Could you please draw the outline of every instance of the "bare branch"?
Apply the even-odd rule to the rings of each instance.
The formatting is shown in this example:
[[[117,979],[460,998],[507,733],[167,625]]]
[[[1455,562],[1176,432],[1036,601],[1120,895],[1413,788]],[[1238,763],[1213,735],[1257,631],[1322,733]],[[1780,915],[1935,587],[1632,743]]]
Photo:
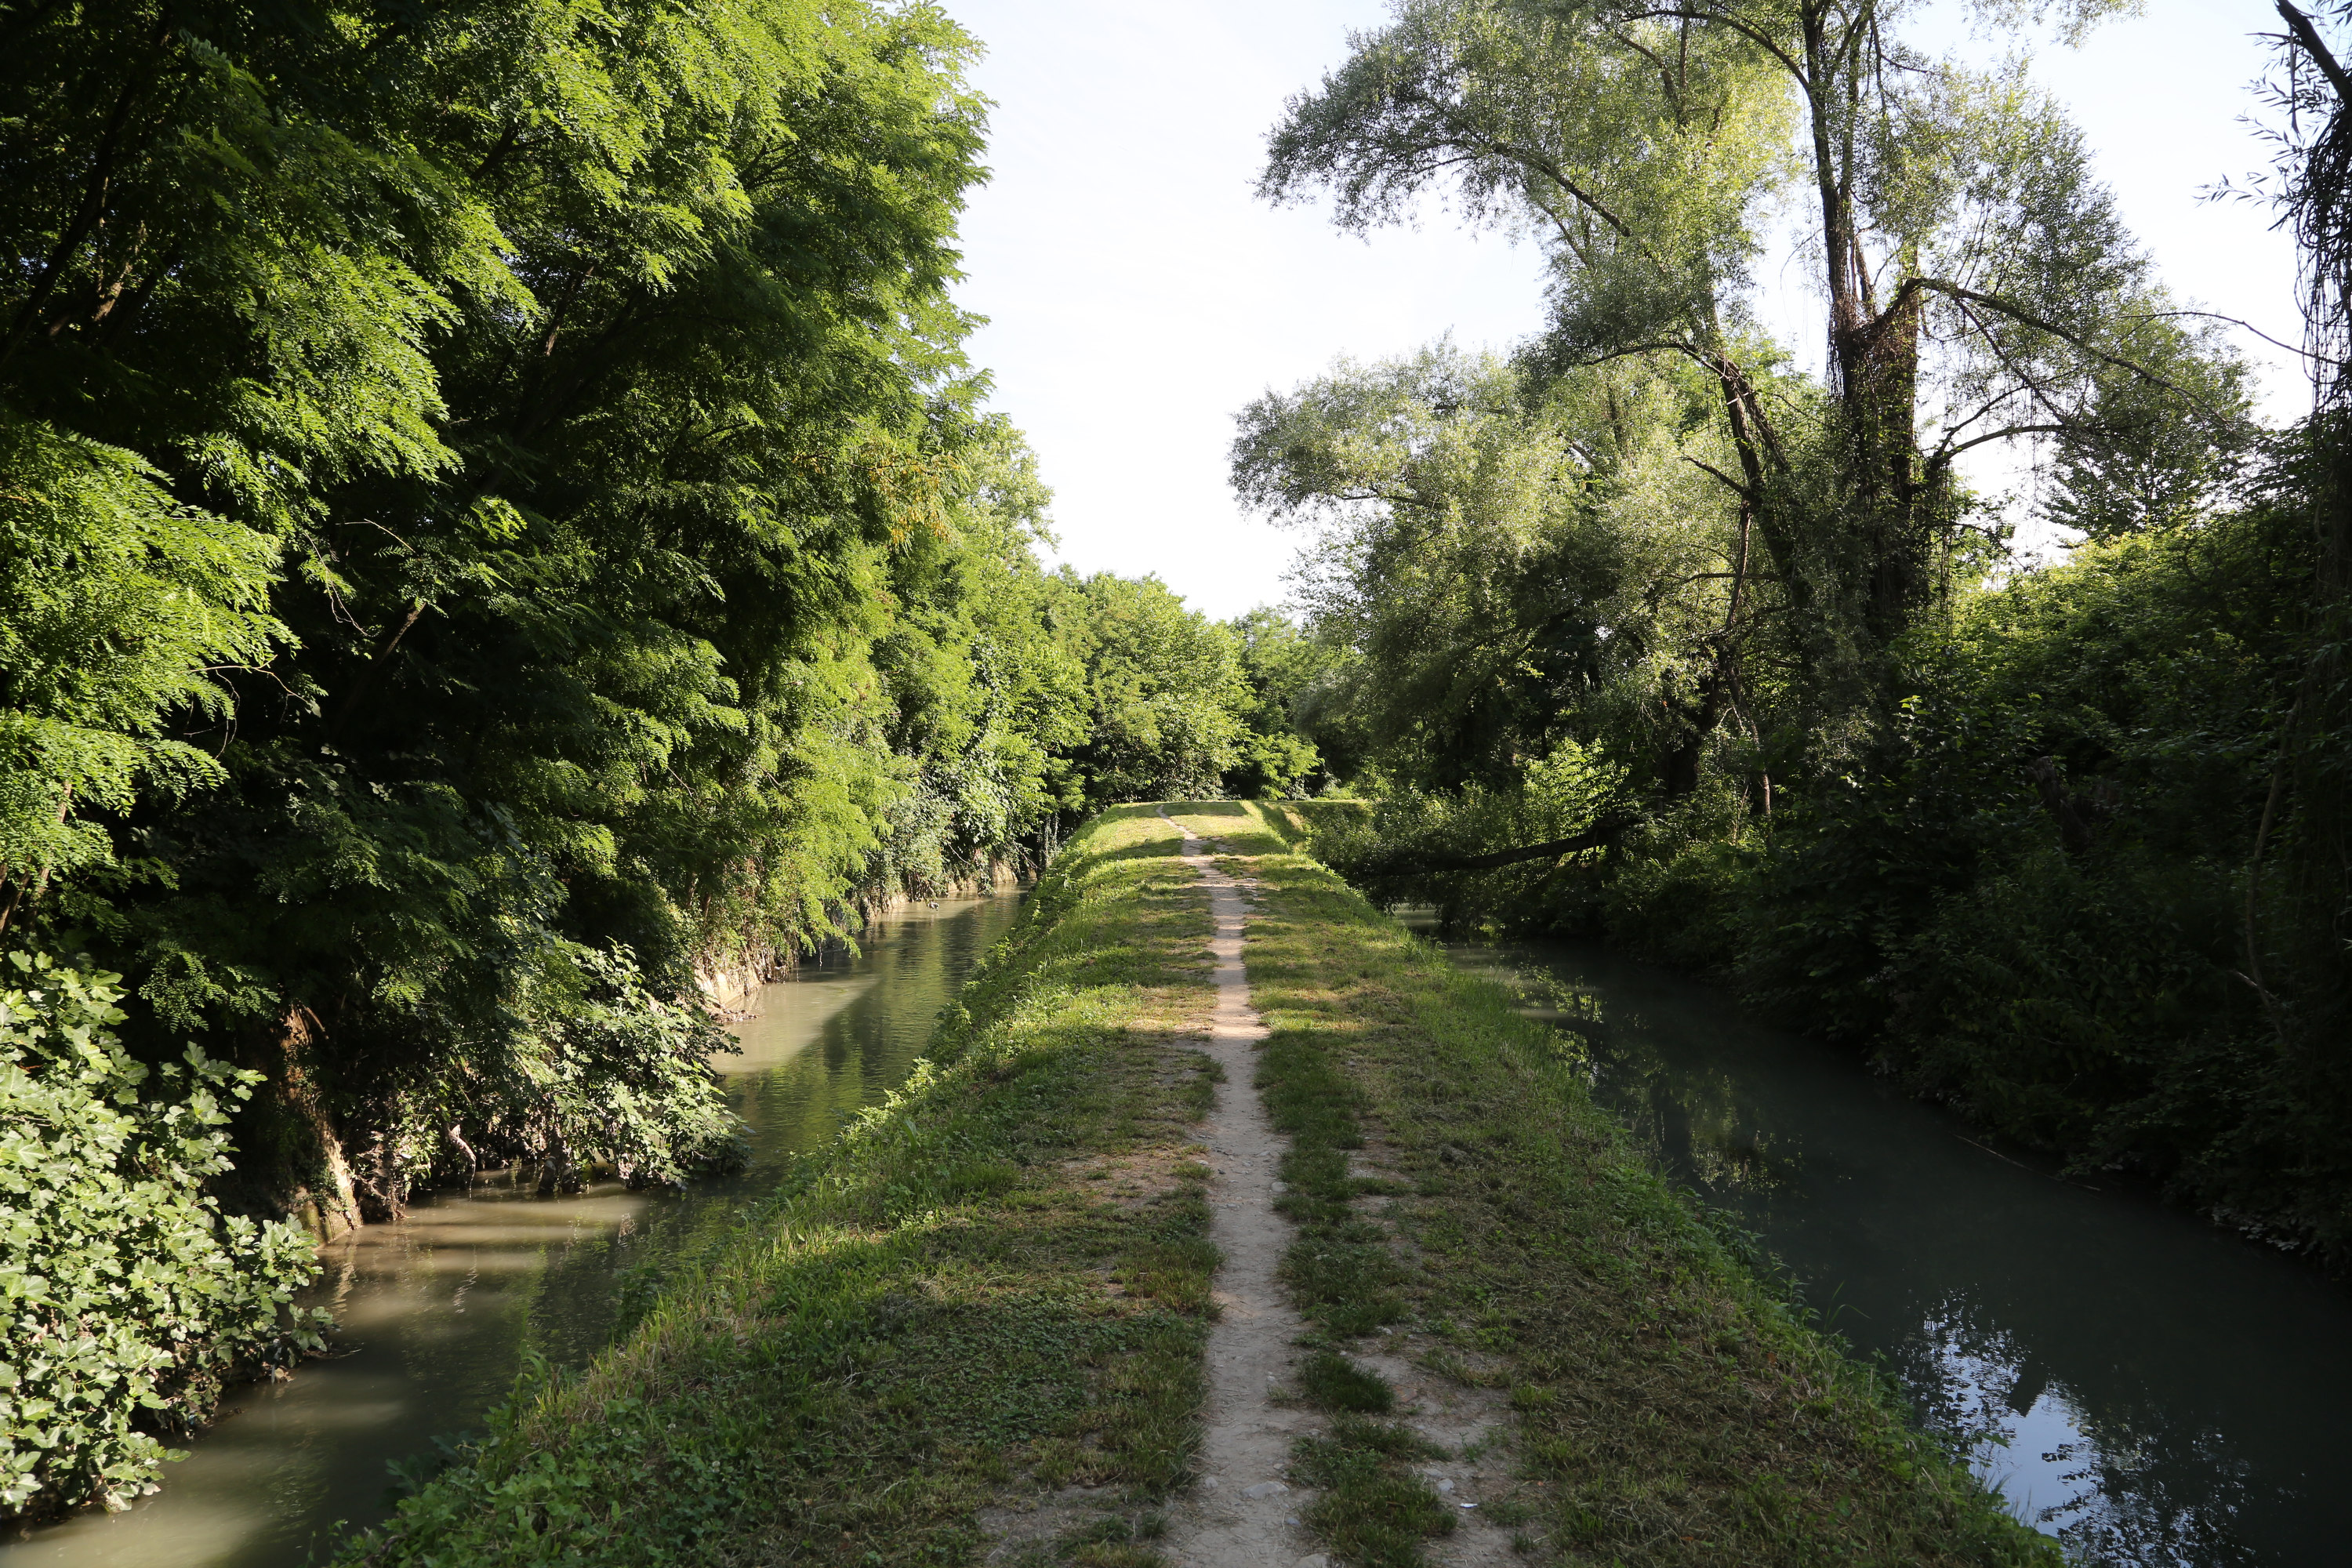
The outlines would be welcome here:
[[[1769,36],[1744,22],[1722,14],[1679,8],[1665,8],[1626,13],[1626,19],[1679,18],[1726,26],[1739,33],[1769,53],[1801,82],[1806,79],[1803,68]]]
[[[1986,444],[2033,435],[2060,435],[2078,433],[2082,426],[2073,424],[2046,424],[2005,426],[1956,445],[1942,446],[1929,460],[1931,464],[1940,467],[1947,466],[1960,454]]]
[[[1558,860],[1567,856],[1607,846],[1633,822],[1631,818],[1614,818],[1575,837],[1475,856],[1400,856],[1395,860],[1377,868],[1377,874],[1394,876],[1451,871],[1481,870],[1540,859]]]
[[[2307,15],[2285,0],[2277,0],[2276,8],[2298,43],[2326,75],[2336,89],[2340,101],[2352,104],[2352,80],[2320,37]]]
[[[1752,502],[1754,497],[1749,487],[1743,483],[1734,479],[1711,465],[1686,453],[1682,455],[1685,460],[1717,479],[1742,500]]]
[[[2136,319],[2162,319],[2177,317],[2194,317],[2219,321],[2236,326],[2274,346],[2302,357],[2329,365],[2340,367],[2352,363],[2315,353],[2306,348],[2286,343],[2271,336],[2242,319],[2217,312],[2191,310],[2179,310],[2158,312],[2133,312]]]
[[[2134,362],[2101,350],[2079,335],[2008,300],[1943,279],[1916,277],[1906,279],[1895,300],[1878,319],[1879,323],[1890,319],[1916,291],[1934,290],[1953,299],[1984,306],[2021,323],[2054,336],[2100,362],[2129,373],[2201,407],[2201,399],[2170,380]]]

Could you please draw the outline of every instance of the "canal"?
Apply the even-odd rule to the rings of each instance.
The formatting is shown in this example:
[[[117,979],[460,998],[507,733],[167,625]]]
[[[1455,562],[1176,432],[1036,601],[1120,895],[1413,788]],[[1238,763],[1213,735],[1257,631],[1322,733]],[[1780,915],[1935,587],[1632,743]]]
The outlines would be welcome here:
[[[828,1142],[847,1117],[900,1083],[927,1044],[937,1014],[1013,919],[1019,900],[1004,897],[910,909],[882,921],[862,939],[860,953],[833,952],[761,991],[734,1031],[742,1052],[716,1058],[753,1145],[746,1172],[676,1193],[632,1192],[614,1183],[556,1199],[535,1196],[528,1170],[503,1173],[421,1200],[401,1224],[368,1226],[322,1250],[325,1271],[311,1299],[332,1309],[340,1325],[329,1357],[302,1364],[289,1381],[235,1391],[224,1417],[185,1445],[192,1457],[164,1468],[162,1490],[121,1515],[84,1514],[0,1543],[0,1568],[289,1568],[325,1558],[342,1529],[384,1518],[395,1495],[390,1465],[429,1466],[437,1447],[475,1426],[532,1360],[577,1366],[608,1342],[633,1296],[651,1289],[665,1261],[693,1247],[764,1194],[788,1155]]]
[[[2078,1562],[2149,1568],[2339,1564],[2352,1560],[2352,1295],[2306,1265],[2106,1177],[2064,1178],[2047,1161],[1994,1143],[1956,1117],[1865,1071],[1855,1054],[1752,1023],[1720,992],[1593,945],[1547,943],[1503,947],[1450,944],[1455,962],[1513,984],[1529,1011],[1580,1040],[1596,1098],[1619,1114],[1675,1177],[1732,1215],[1782,1263],[1825,1324],[1891,1370],[1927,1426],[1958,1446],[2020,1516],[2063,1541]]]

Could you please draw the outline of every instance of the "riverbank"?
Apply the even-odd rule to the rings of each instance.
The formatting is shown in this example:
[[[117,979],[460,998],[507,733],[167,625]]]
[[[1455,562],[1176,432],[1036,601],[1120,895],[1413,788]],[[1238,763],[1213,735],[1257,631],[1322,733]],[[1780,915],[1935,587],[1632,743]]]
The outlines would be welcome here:
[[[930,1063],[702,1258],[677,1270],[640,1327],[583,1375],[524,1390],[470,1461],[431,1482],[349,1563],[1051,1562],[1130,1568],[1159,1560],[1163,1511],[1189,1493],[1200,1430],[1214,1256],[1207,1242],[1213,1177],[1195,1136],[1220,1088],[1208,1055],[1210,914],[1169,824],[1142,806],[1107,813],[1063,853],[1020,924],[945,1016]],[[1278,836],[1259,808],[1216,803],[1176,810],[1187,827],[1225,840],[1224,872],[1257,894],[1244,940],[1252,1003],[1269,1026],[1255,1086],[1287,1150],[1280,1205],[1298,1229],[1280,1271],[1309,1328],[1285,1399],[1318,1413],[1289,1459],[1298,1519],[1343,1561],[1381,1564],[1511,1548],[1537,1561],[2026,1563],[2050,1553],[1905,1424],[1882,1389],[1776,1303],[1640,1162],[1499,988],[1459,975]],[[1482,1436],[1451,1448],[1414,1428],[1437,1410]]]
[[[1200,1389],[1210,1267],[1202,1170],[1185,1152],[1213,1086],[1187,1036],[1204,1026],[1209,995],[1198,963],[1209,921],[1188,873],[1161,858],[1175,835],[1147,810],[1113,814],[1066,851],[1038,886],[1023,918],[944,1016],[929,1062],[825,1152],[798,1163],[772,1199],[670,1278],[643,1322],[583,1374],[523,1389],[472,1459],[425,1486],[385,1528],[347,1548],[345,1562],[420,1563],[804,1562],[937,1563],[968,1559],[982,1542],[982,1510],[1025,1493],[1086,1489],[1096,1532],[1129,1531],[1185,1473]]]
[[[857,1110],[881,1102],[930,1050],[939,1016],[1019,918],[1024,895],[906,908],[862,931],[856,949],[828,948],[749,998],[751,1016],[729,1027],[739,1050],[714,1058],[727,1106],[743,1121],[750,1160],[742,1173],[698,1179],[676,1193],[598,1181],[574,1195],[540,1198],[528,1168],[423,1195],[401,1222],[364,1227],[321,1251],[325,1276],[305,1300],[334,1310],[327,1357],[300,1363],[290,1378],[230,1390],[217,1422],[177,1445],[190,1456],[162,1469],[161,1489],[119,1515],[95,1511],[30,1531],[0,1531],[0,1568],[313,1568],[344,1534],[390,1517],[386,1460],[436,1462],[439,1441],[479,1431],[534,1354],[561,1368],[581,1368],[616,1340],[677,1257],[730,1230],[807,1153],[830,1147]]]
[[[1521,1017],[1509,991],[1456,969],[1297,849],[1285,815],[1230,803],[1191,809],[1186,825],[1225,839],[1232,870],[1263,889],[1245,952],[1255,1000],[1271,1027],[1260,1082],[1293,1139],[1293,1208],[1305,1226],[1292,1274],[1307,1310],[1336,1344],[1387,1347],[1358,1362],[1402,1382],[1486,1390],[1514,1413],[1508,1461],[1485,1467],[1517,1476],[1520,1548],[1571,1563],[2054,1563],[2057,1555],[1907,1425],[1892,1390],[1797,1319],[1638,1156],[1615,1120],[1593,1106],[1557,1033]],[[1326,1510],[1341,1536],[1350,1510]],[[1386,1462],[1390,1473],[1431,1468]]]

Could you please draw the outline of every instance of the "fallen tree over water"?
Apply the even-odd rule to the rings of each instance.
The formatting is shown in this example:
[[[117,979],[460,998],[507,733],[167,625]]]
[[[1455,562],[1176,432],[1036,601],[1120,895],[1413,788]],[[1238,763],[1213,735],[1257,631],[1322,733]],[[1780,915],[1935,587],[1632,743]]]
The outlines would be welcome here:
[[[1609,847],[1635,819],[1627,817],[1615,819],[1591,830],[1550,841],[1489,852],[1458,854],[1400,847],[1365,862],[1365,875],[1382,879],[1494,869],[1510,866],[1542,861],[1559,862],[1570,857]]]

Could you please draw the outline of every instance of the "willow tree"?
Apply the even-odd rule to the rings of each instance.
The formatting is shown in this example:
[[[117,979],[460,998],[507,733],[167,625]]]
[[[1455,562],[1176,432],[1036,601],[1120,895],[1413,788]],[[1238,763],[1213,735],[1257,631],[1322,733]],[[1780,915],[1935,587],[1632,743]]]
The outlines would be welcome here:
[[[1940,600],[1967,510],[1954,466],[1975,447],[2021,440],[2096,443],[2145,414],[2116,383],[2117,373],[2227,420],[2237,414],[2231,373],[2181,328],[2092,174],[2079,134],[2013,70],[1985,75],[1927,57],[1900,40],[1901,7],[1870,0],[1695,0],[1684,5],[1547,0],[1405,0],[1390,27],[1356,37],[1350,59],[1294,101],[1273,135],[1261,193],[1277,202],[1335,194],[1338,221],[1359,230],[1405,217],[1424,191],[1450,190],[1470,220],[1508,224],[1536,236],[1551,266],[1550,313],[1536,358],[1554,371],[1630,355],[1681,355],[1714,377],[1736,468],[1717,475],[1788,590],[1818,697],[1831,710],[1868,705],[1892,642]],[[1781,350],[1756,327],[1756,285],[1775,211],[1797,196],[1814,228],[1793,259],[1814,272],[1828,314],[1826,395],[1816,411],[1778,402],[1762,389]]]
[[[1720,435],[1703,423],[1712,381],[1619,364],[1546,382],[1518,365],[1444,346],[1370,366],[1347,363],[1288,393],[1268,393],[1243,413],[1233,454],[1234,488],[1249,506],[1312,535],[1295,582],[1318,636],[1354,652],[1339,695],[1389,779],[1423,789],[1511,788],[1525,760],[1600,734],[1664,795],[1692,794],[1715,721],[1727,709],[1748,728],[1751,710],[1735,649],[1767,604],[1739,567],[1740,528],[1708,474],[1731,461]]]

